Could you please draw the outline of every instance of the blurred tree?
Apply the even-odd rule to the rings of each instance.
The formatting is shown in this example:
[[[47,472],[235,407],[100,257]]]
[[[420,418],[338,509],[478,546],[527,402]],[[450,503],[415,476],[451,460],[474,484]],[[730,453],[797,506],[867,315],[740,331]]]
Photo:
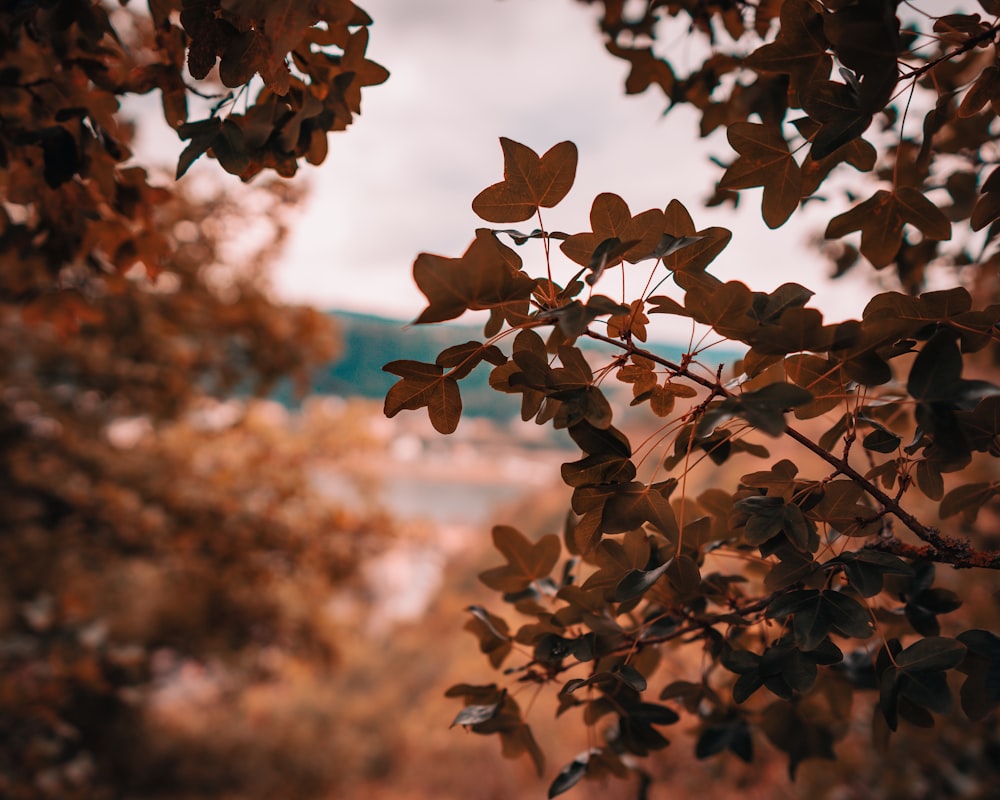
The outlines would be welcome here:
[[[337,339],[326,317],[314,310],[276,305],[259,279],[282,239],[298,192],[276,181],[245,190],[237,201],[208,187],[182,189],[132,160],[133,127],[120,110],[127,95],[159,91],[166,121],[187,143],[176,172],[181,175],[204,153],[245,180],[267,169],[291,176],[300,158],[322,162],[328,132],[344,129],[359,110],[361,88],[385,80],[386,71],[364,58],[369,17],[347,0],[318,3],[150,2],[143,12],[87,0],[16,1],[0,8],[0,686],[0,795],[12,798],[111,798],[142,793],[253,790],[254,774],[217,763],[202,776],[184,770],[184,759],[205,746],[210,730],[188,745],[186,755],[158,761],[148,727],[155,705],[201,670],[216,691],[238,699],[289,659],[322,672],[336,657],[324,600],[352,577],[361,557],[388,528],[386,519],[333,509],[311,487],[304,467],[316,442],[263,423],[258,411],[227,420],[206,398],[266,391],[280,378],[292,375],[304,386],[310,369],[334,356]],[[330,772],[306,768],[276,794],[311,797]],[[329,419],[345,448],[351,440],[348,421]]]

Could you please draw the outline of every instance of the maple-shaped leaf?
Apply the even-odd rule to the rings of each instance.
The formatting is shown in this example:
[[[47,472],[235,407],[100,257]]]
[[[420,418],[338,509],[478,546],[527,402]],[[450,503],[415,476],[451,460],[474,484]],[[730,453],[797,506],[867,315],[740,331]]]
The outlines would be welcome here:
[[[214,10],[206,3],[185,3],[180,13],[180,23],[190,40],[187,56],[187,65],[191,76],[198,80],[204,79],[215,65],[218,54],[223,51],[228,40],[236,31],[229,23],[217,17]]]
[[[850,71],[842,70],[846,83],[827,80],[814,82],[801,94],[801,105],[811,119],[821,124],[812,137],[810,154],[814,160],[821,161],[844,145],[860,137],[870,126],[875,112],[882,108],[890,95],[894,81],[879,87],[872,79],[862,85]]]
[[[504,180],[488,187],[478,194],[472,203],[473,210],[481,219],[496,223],[514,223],[526,220],[536,213],[539,207],[552,208],[566,196],[574,182],[578,156],[577,146],[568,140],[557,144],[540,157],[533,149],[505,137],[499,137],[504,156]]]
[[[680,201],[673,199],[665,208],[663,214],[664,223],[663,236],[675,241],[694,240],[679,249],[673,250],[661,256],[662,263],[667,271],[675,273],[677,283],[687,290],[693,284],[681,276],[685,274],[693,281],[708,280],[708,275],[702,271],[728,244],[732,235],[729,230],[719,227],[712,227],[701,230],[696,230],[694,221],[687,209]],[[660,242],[655,250],[660,250]]]
[[[350,76],[350,84],[344,89],[344,100],[350,110],[356,113],[361,114],[361,91],[363,87],[378,85],[386,81],[389,76],[389,71],[379,64],[366,58],[365,55],[369,40],[368,28],[361,28],[350,35],[340,62],[341,76]]]
[[[673,70],[668,62],[656,56],[650,47],[642,48],[624,48],[611,41],[606,44],[606,48],[612,55],[630,62],[631,70],[625,82],[625,88],[626,94],[636,94],[644,92],[651,84],[658,84],[668,98],[672,96],[676,80]]]
[[[488,229],[478,229],[474,240],[460,259],[424,253],[419,254],[413,265],[413,276],[417,285],[427,298],[428,306],[415,321],[420,324],[438,322],[457,318],[467,310],[501,309],[507,316],[526,315],[531,294],[536,282],[520,270],[522,260],[512,249],[505,246]]]
[[[319,18],[313,4],[292,0],[275,0],[265,3],[246,3],[235,0],[221,0],[222,9],[234,15],[241,32],[230,39],[222,55],[219,73],[224,85],[234,88],[249,82],[255,73],[259,73],[270,90],[282,96],[288,93],[291,75],[286,61],[290,52],[298,45],[305,33]]]
[[[759,186],[763,186],[762,215],[769,228],[778,228],[789,218],[796,208],[801,197],[802,181],[800,168],[791,154],[778,126],[741,122],[730,126],[727,133],[728,140],[740,156],[727,170],[719,184],[721,189],[744,189]]]
[[[444,368],[436,364],[429,364],[408,360],[397,360],[383,366],[382,370],[398,376],[402,379],[391,387],[384,400],[384,413],[389,419],[403,410],[415,410],[426,407],[432,424],[437,431],[444,434],[455,432],[461,415],[462,405],[457,379],[445,373]]]
[[[881,516],[868,503],[861,487],[848,480],[834,480],[823,486],[823,496],[819,503],[809,513],[810,517],[828,524],[844,536],[861,537],[877,534],[882,528]]]
[[[610,241],[627,244],[627,248],[615,247],[608,258],[603,259],[601,270],[618,265],[623,259],[633,264],[649,256],[659,244],[663,231],[663,213],[656,209],[647,210],[633,217],[626,202],[618,195],[611,193],[602,193],[595,198],[590,212],[591,232],[580,233],[570,236],[560,247],[564,254],[578,264],[593,269],[595,255]]]
[[[507,564],[484,571],[479,575],[479,579],[488,587],[506,593],[516,593],[528,588],[532,582],[549,576],[561,553],[561,545],[558,537],[554,534],[547,534],[534,544],[519,531],[511,526],[498,526],[493,527],[492,536],[495,548],[506,558]]]
[[[828,78],[833,61],[827,52],[828,44],[824,32],[823,15],[817,11],[808,0],[786,0],[781,6],[779,35],[775,41],[759,48],[748,56],[744,64],[754,70],[787,74],[790,76],[789,93],[794,96],[814,81]]]
[[[883,268],[894,261],[902,243],[904,223],[908,223],[919,229],[925,238],[933,240],[946,240],[951,238],[951,225],[946,215],[914,187],[898,187],[892,191],[879,190],[873,196],[829,221],[825,234],[828,239],[839,238],[853,231],[861,231],[861,253],[877,268]]]
[[[648,522],[652,524],[671,541],[676,541],[679,529],[674,512],[669,502],[669,496],[677,484],[673,479],[649,485],[636,481],[620,484],[580,488],[574,493],[573,500],[574,510],[581,513],[598,508],[602,508],[601,529],[608,534],[621,533],[636,529]]]
[[[633,529],[626,532],[620,540],[606,538],[600,540],[593,552],[594,563],[598,566],[598,570],[591,574],[584,583],[582,588],[587,591],[600,590],[614,592],[617,586],[625,575],[635,570],[642,569],[648,564],[651,550],[648,536],[644,531]]]

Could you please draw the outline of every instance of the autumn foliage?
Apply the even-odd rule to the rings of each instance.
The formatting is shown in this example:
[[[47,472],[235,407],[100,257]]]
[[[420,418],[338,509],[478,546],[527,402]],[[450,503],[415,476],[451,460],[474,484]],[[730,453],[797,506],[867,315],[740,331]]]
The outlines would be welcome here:
[[[706,204],[736,207],[752,191],[766,225],[776,229],[823,200],[831,203],[820,253],[840,273],[872,267],[893,289],[872,293],[854,320],[829,322],[796,281],[764,291],[709,271],[733,237],[674,200],[635,212],[619,194],[599,193],[573,233],[549,230],[543,217],[573,190],[579,151],[570,141],[540,151],[501,137],[502,177],[471,200],[482,226],[462,256],[417,255],[412,276],[428,302],[416,322],[431,325],[487,311],[481,339],[453,344],[431,363],[394,359],[385,413],[425,409],[438,432],[454,433],[462,418],[462,379],[485,368],[495,391],[519,398],[522,418],[563,432],[580,453],[560,469],[569,499],[561,529],[530,536],[519,518],[493,528],[494,559],[479,574],[494,600],[469,604],[465,621],[496,680],[471,678],[448,689],[454,727],[498,737],[505,757],[525,756],[557,796],[588,780],[633,779],[644,797],[671,726],[692,736],[694,757],[757,763],[776,749],[794,779],[816,759],[853,758],[870,743],[887,765],[914,728],[940,732],[934,745],[963,759],[909,759],[923,774],[959,773],[934,785],[993,791],[1000,657],[996,602],[1000,389],[996,386],[1000,206],[997,0],[942,14],[935,4],[840,0],[584,0],[596,13],[608,53],[628,64],[625,93],[660,92],[665,105],[695,108],[702,137],[724,129],[728,146]],[[184,145],[172,177],[186,176],[204,156],[244,182],[324,161],[329,139],[360,112],[362,94],[389,74],[366,56],[370,17],[349,0],[150,0],[141,11],[90,0],[6,3],[0,15],[0,796],[17,798],[314,797],[336,785],[336,757],[309,748],[331,736],[330,675],[341,641],[321,603],[355,579],[359,564],[391,527],[385,517],[331,507],[310,482],[303,463],[315,453],[359,453],[354,421],[306,410],[298,432],[277,426],[255,404],[220,423],[218,397],[268,391],[283,377],[300,381],[336,351],[335,335],[317,311],[273,304],[257,277],[280,243],[296,196],[284,183],[256,184],[235,200],[177,185],[134,160],[126,98],[156,93],[165,123]],[[395,692],[383,716],[396,721],[421,689],[411,657],[384,681]],[[647,342],[657,315],[691,329],[687,352],[672,359]],[[164,693],[207,684],[215,703],[163,704]],[[267,235],[232,258],[233,230],[251,221]],[[292,675],[302,689],[290,713],[269,684]],[[546,767],[553,739],[580,742],[579,755]],[[340,754],[361,754],[369,738],[339,729]],[[546,689],[552,716],[540,737],[535,700]],[[352,675],[369,688],[376,668],[363,662]],[[682,61],[670,45],[679,34],[693,45]],[[716,356],[718,344],[743,353],[734,365]]]
[[[271,299],[261,277],[282,241],[300,192],[285,184],[259,182],[234,200],[209,183],[178,186],[155,165],[140,166],[131,151],[135,127],[121,107],[129,96],[157,92],[167,122],[187,144],[175,173],[182,174],[204,153],[244,179],[267,170],[290,176],[300,160],[322,161],[328,132],[344,129],[358,111],[361,87],[384,80],[385,70],[364,59],[368,17],[351,3],[150,2],[142,12],[94,1],[4,3],[0,12],[0,527],[0,794],[6,798],[93,798],[254,790],[260,776],[198,755],[221,741],[218,731],[171,730],[159,701],[194,672],[240,703],[293,662],[300,671],[326,675],[338,655],[335,638],[318,599],[353,581],[361,559],[384,537],[389,525],[384,516],[336,509],[310,484],[304,468],[313,446],[359,446],[346,420],[323,418],[326,433],[297,436],[255,407],[234,413],[218,399],[267,393],[283,378],[306,386],[311,369],[335,356],[338,344],[328,319],[316,309],[280,306]],[[329,782],[329,773],[302,759],[302,779],[284,781],[280,794],[290,798]],[[284,745],[262,736],[254,743],[257,754],[280,753]],[[259,237],[236,236],[251,225]]]
[[[983,0],[977,12],[938,15],[933,4],[796,0],[760,4],[596,1],[609,52],[631,63],[627,93],[660,88],[669,107],[686,102],[700,111],[702,135],[724,126],[731,147],[710,204],[738,203],[744,190],[759,187],[762,218],[772,229],[787,223],[807,201],[846,199],[847,211],[831,213],[824,235],[839,273],[863,264],[894,273],[898,290],[872,294],[857,319],[827,323],[806,287],[790,281],[769,292],[714,277],[709,266],[732,238],[723,227],[700,228],[678,200],[636,214],[614,193],[594,198],[588,228],[573,234],[546,229],[543,212],[569,193],[578,159],[575,146],[563,141],[542,154],[502,138],[503,179],[475,196],[471,207],[490,226],[535,221],[534,231],[484,226],[461,259],[421,253],[412,272],[428,303],[416,322],[435,323],[485,309],[484,339],[448,347],[433,364],[397,360],[384,368],[401,378],[386,397],[386,414],[425,407],[435,428],[448,434],[460,423],[460,379],[486,361],[495,390],[521,396],[523,420],[564,430],[581,454],[561,468],[572,495],[563,530],[533,541],[511,525],[492,530],[501,563],[479,575],[499,595],[495,605],[470,607],[468,627],[502,682],[456,684],[447,693],[462,704],[453,724],[500,737],[505,756],[527,755],[545,773],[544,753],[528,726],[525,697],[551,685],[566,734],[582,723],[582,753],[555,773],[550,798],[587,779],[642,772],[639,760],[669,745],[663,729],[685,718],[695,727],[695,756],[753,759],[763,737],[785,755],[792,778],[806,758],[834,759],[838,743],[861,721],[879,749],[891,748],[894,732],[954,713],[994,726],[1000,653],[995,607],[961,609],[981,590],[991,591],[1000,560],[995,528],[1000,427],[1000,389],[992,380],[998,346],[996,105],[994,98],[999,5]],[[674,23],[709,41],[711,55],[683,77],[657,45]],[[653,314],[686,320],[693,334],[683,359],[664,358],[646,338]],[[722,341],[745,352],[732,368],[713,360],[712,343]]]

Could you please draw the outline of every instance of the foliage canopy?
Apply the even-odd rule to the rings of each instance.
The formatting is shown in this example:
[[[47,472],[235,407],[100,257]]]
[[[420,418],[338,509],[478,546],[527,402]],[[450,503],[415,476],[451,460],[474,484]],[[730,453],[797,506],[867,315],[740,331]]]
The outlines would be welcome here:
[[[983,0],[975,12],[940,14],[930,4],[801,0],[756,3],[595,0],[608,51],[631,64],[626,93],[661,89],[670,106],[689,103],[700,112],[702,136],[723,126],[732,150],[708,204],[737,204],[744,190],[761,187],[761,215],[771,229],[785,224],[808,201],[844,197],[850,208],[829,218],[824,237],[840,274],[860,264],[894,272],[900,290],[872,294],[859,319],[826,324],[807,287],[789,281],[769,293],[713,276],[708,267],[732,238],[726,228],[700,228],[678,200],[635,214],[620,196],[604,193],[593,200],[588,231],[548,231],[542,214],[570,191],[578,155],[570,141],[541,154],[502,137],[503,178],[473,199],[473,211],[490,226],[535,221],[534,231],[484,226],[461,259],[421,253],[412,272],[428,303],[417,323],[435,323],[485,309],[484,339],[448,347],[432,364],[397,360],[384,368],[400,378],[385,400],[386,414],[424,407],[438,432],[454,431],[462,414],[460,380],[485,361],[495,390],[521,396],[523,420],[563,429],[582,452],[561,471],[572,496],[563,531],[532,542],[514,526],[496,526],[492,537],[504,563],[480,574],[509,612],[474,606],[467,626],[509,685],[459,684],[448,691],[465,704],[454,724],[501,737],[504,755],[529,754],[541,774],[544,758],[516,698],[529,686],[556,686],[559,715],[574,710],[588,730],[588,749],[558,772],[548,796],[561,794],[583,779],[628,775],[636,760],[668,745],[662,730],[686,713],[696,727],[699,759],[727,752],[750,762],[757,730],[787,756],[790,775],[807,758],[834,758],[834,745],[849,730],[854,696],[868,698],[874,741],[883,748],[901,724],[928,727],[957,703],[971,721],[992,716],[999,704],[1000,636],[954,613],[970,595],[950,570],[973,570],[986,587],[1000,563],[995,527],[1000,449],[1000,388],[988,380],[997,362],[1000,317],[996,70],[999,4]],[[650,315],[681,317],[696,331],[682,359],[665,359],[646,343]],[[704,63],[684,76],[658,50],[663,33],[680,24],[708,43]],[[746,348],[731,374],[710,359],[718,338]],[[588,338],[608,345],[606,356],[587,359],[578,344]],[[931,275],[953,281],[947,289],[925,290]]]

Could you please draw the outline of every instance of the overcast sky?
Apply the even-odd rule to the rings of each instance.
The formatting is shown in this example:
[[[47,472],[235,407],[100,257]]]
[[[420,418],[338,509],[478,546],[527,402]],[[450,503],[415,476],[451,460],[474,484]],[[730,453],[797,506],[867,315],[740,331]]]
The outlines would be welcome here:
[[[738,278],[754,289],[768,290],[791,279],[813,288],[829,319],[861,315],[863,296],[855,284],[825,281],[826,262],[805,248],[809,234],[823,227],[819,217],[771,232],[760,219],[758,190],[745,192],[739,215],[730,208],[706,210],[700,206],[720,172],[707,161],[711,151],[728,159],[732,154],[722,134],[706,142],[697,139],[697,117],[684,107],[662,116],[666,104],[658,89],[631,98],[622,91],[628,65],[605,52],[592,9],[571,0],[360,0],[374,20],[368,56],[391,70],[389,82],[363,90],[363,113],[347,131],[331,136],[329,157],[320,168],[305,166],[299,174],[309,176],[311,194],[273,281],[281,298],[413,319],[425,305],[410,276],[413,260],[420,251],[460,257],[482,222],[471,211],[471,200],[480,190],[502,178],[501,135],[516,139],[541,153],[560,140],[572,139],[581,150],[577,181],[567,200],[544,216],[548,228],[572,233],[588,229],[589,204],[602,190],[620,193],[634,213],[679,199],[689,208],[698,226],[723,225],[734,230],[734,241],[711,270],[723,279]],[[674,65],[681,70],[697,62],[690,41],[682,35],[670,44]]]

